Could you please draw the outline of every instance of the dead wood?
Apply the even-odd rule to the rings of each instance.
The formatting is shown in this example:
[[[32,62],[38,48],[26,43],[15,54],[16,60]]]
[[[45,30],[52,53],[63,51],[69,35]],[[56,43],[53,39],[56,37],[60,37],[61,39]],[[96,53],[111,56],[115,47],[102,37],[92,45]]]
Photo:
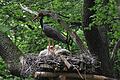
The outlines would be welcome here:
[[[58,73],[44,72],[35,72],[35,75],[33,76],[38,77],[47,77],[51,78],[56,77],[63,75],[68,79],[66,80],[71,80],[71,78],[78,78],[76,79],[78,80],[79,79],[80,80],[84,80],[82,79],[79,78],[79,75],[76,73]],[[116,79],[107,77],[100,75],[84,74],[81,75],[85,78],[85,80],[118,80]]]

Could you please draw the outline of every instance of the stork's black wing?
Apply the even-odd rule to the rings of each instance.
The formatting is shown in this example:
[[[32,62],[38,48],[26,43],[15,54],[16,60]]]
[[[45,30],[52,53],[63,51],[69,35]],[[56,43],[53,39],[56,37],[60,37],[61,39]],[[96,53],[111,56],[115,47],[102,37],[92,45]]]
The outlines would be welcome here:
[[[50,26],[51,25],[44,24],[43,27],[44,25],[43,30],[43,31],[47,37],[51,38],[55,40],[60,41],[64,43],[67,43],[67,39],[61,34],[60,33],[60,32]]]

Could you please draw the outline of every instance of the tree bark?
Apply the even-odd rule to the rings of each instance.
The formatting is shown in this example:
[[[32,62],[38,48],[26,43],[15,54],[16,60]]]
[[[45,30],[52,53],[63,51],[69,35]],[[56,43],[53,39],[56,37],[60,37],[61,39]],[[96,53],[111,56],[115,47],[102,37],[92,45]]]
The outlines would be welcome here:
[[[20,62],[20,59],[19,59],[22,53],[12,42],[9,37],[1,32],[0,33],[0,55],[7,65],[10,72],[12,74],[16,76],[20,76],[20,66],[21,68],[20,64],[21,66]]]
[[[83,24],[84,33],[87,43],[89,49],[91,53],[96,55],[101,63],[100,69],[97,71],[101,74],[106,75],[108,75],[106,76],[111,75],[112,71],[112,66],[110,62],[109,51],[107,38],[106,40],[106,33],[105,29],[106,31],[105,27],[98,27],[100,28],[96,27],[91,27],[91,30],[85,29],[89,27],[89,25],[92,21],[93,20],[89,17],[91,16],[96,13],[95,12],[95,11],[90,10],[90,8],[92,8],[95,4],[95,0],[84,0],[84,4],[83,9],[84,7],[83,16],[83,22],[82,26]]]

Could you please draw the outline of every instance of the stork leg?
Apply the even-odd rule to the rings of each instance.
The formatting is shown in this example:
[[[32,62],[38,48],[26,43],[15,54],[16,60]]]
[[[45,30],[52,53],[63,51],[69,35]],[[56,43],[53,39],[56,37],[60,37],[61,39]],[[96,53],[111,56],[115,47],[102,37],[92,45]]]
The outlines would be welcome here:
[[[54,46],[55,48],[54,41],[52,38],[52,43],[53,49],[52,47],[53,53],[55,49]]]
[[[54,40],[52,38],[52,45],[54,48]]]
[[[50,52],[50,39],[48,37],[47,41],[48,39],[48,55]]]
[[[71,38],[68,33],[67,31],[67,47],[69,51],[70,49],[70,44],[69,46],[70,41],[70,37]]]

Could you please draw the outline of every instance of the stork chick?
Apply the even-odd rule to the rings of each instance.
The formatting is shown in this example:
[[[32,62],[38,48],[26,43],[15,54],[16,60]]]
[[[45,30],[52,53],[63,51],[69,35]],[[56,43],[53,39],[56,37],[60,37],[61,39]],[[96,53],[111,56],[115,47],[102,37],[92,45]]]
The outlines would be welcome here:
[[[54,51],[54,46],[47,46],[47,49],[42,50],[39,54],[39,56],[43,56],[54,55],[55,54]]]
[[[55,55],[66,55],[66,56],[70,54],[72,53],[69,51],[69,50],[61,48],[61,46],[57,45],[55,45],[54,51]]]

